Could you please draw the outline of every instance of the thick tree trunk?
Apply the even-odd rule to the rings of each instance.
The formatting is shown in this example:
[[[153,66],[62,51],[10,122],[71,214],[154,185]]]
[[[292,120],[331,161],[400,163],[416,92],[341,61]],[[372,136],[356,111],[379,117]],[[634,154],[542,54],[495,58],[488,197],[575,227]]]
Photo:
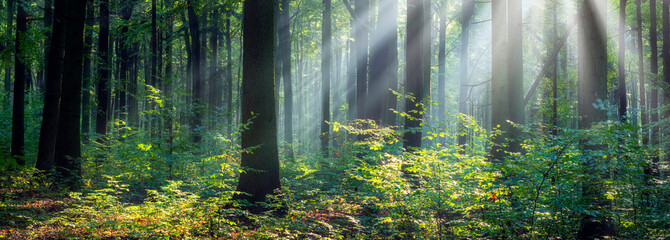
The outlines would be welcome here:
[[[100,3],[100,18],[99,23],[100,27],[98,39],[98,53],[100,58],[98,82],[97,83],[97,97],[98,107],[96,113],[96,133],[97,133],[104,137],[107,133],[107,122],[110,109],[109,106],[111,85],[110,82],[111,74],[110,70],[111,66],[110,64],[109,37],[109,0],[102,0]]]
[[[652,82],[651,93],[649,98],[650,106],[649,105],[650,113],[650,123],[653,124],[658,122],[658,106],[659,100],[658,83],[658,58],[657,27],[656,4],[656,0],[650,0],[650,27],[649,31],[650,39],[650,50],[651,54],[650,61],[650,71],[652,76],[651,80]],[[660,126],[653,126],[650,135],[651,145],[657,145],[660,143]],[[659,158],[658,154],[654,154],[653,160],[654,166],[658,166]],[[658,175],[658,172],[654,173]]]
[[[38,146],[38,155],[36,164],[36,168],[43,171],[51,171],[54,165],[55,147],[61,90],[61,84],[63,65],[63,58],[65,42],[66,12],[69,0],[54,0],[54,23],[52,27],[50,52],[47,57],[47,65],[43,114],[43,118],[40,132],[40,136]]]
[[[421,147],[421,135],[422,137],[421,127],[423,107],[421,103],[424,95],[424,68],[429,66],[424,61],[423,53],[425,49],[424,45],[426,40],[423,34],[424,28],[424,18],[425,10],[424,6],[425,2],[422,0],[408,0],[407,7],[407,15],[406,74],[405,94],[407,98],[406,103],[406,111],[410,117],[405,122],[405,128],[407,131],[403,137],[404,142],[403,147],[408,150],[416,149]]]
[[[56,141],[56,162],[57,178],[62,183],[70,187],[71,190],[78,190],[80,186],[81,172],[81,144],[80,137],[81,91],[84,31],[86,8],[86,1],[72,1],[68,4],[65,54],[63,68],[62,92],[59,117],[58,122],[58,131]]]
[[[199,21],[194,9],[192,0],[188,0],[188,8],[189,27],[191,35],[191,46],[193,62],[193,106],[194,116],[192,120],[193,142],[196,143],[201,142],[202,136],[199,129],[202,125],[202,104],[204,104],[203,99],[203,85],[201,62],[201,49]]]
[[[321,66],[322,74],[321,72],[322,80],[322,101],[321,108],[322,112],[321,131],[321,151],[324,157],[328,157],[329,137],[329,126],[328,122],[330,122],[330,93],[331,71],[331,53],[332,49],[331,44],[332,33],[331,26],[331,0],[323,0],[323,8],[324,6],[322,22],[322,37],[321,41],[322,45],[321,58],[322,56]]]
[[[366,109],[368,97],[367,96],[368,61],[368,24],[369,0],[356,0],[355,5],[355,26],[356,24],[355,31],[356,55],[357,62],[356,73],[356,101],[357,119],[363,119],[367,118]]]
[[[663,78],[666,86],[670,86],[670,41],[666,40],[670,38],[670,0],[663,0],[662,14],[663,36],[662,36],[664,40],[662,49],[663,63]],[[666,87],[663,90],[663,100],[667,103],[670,99],[670,88]],[[663,119],[670,119],[670,110],[665,112],[661,112]],[[670,142],[665,141],[665,152],[670,153]],[[667,138],[670,134],[670,130],[665,129],[667,130],[662,133],[664,138]],[[665,162],[670,162],[670,154],[665,155]]]
[[[286,142],[285,151],[288,159],[293,159],[293,121],[292,123],[293,115],[293,99],[291,67],[291,38],[289,29],[290,7],[290,0],[282,0],[279,22],[279,54],[281,57],[282,74],[284,95],[284,138]]]
[[[17,16],[16,14],[17,23],[15,39],[15,53],[14,57],[15,63],[14,74],[15,72],[14,84],[12,124],[11,156],[16,157],[17,162],[20,166],[25,164],[24,155],[24,150],[25,126],[24,122],[25,104],[25,94],[26,72],[27,70],[24,57],[23,48],[21,39],[25,36],[27,28],[26,23],[26,19],[27,15],[23,6],[20,3],[17,8]]]
[[[242,150],[254,147],[253,152],[242,152],[241,168],[248,170],[241,173],[236,191],[250,194],[248,195],[237,194],[234,198],[247,200],[252,203],[264,201],[267,195],[280,188],[279,163],[278,156],[276,110],[275,105],[276,101],[274,97],[275,85],[274,73],[275,69],[275,29],[275,8],[276,0],[246,0],[243,5],[243,34],[244,38],[243,45],[243,58],[242,123],[252,123],[242,132],[241,141]]]
[[[585,0],[581,8],[579,19],[579,31],[578,50],[579,54],[578,65],[578,112],[580,129],[589,129],[594,124],[606,120],[605,112],[595,108],[599,99],[607,99],[607,68],[606,27],[600,23],[607,17],[606,0]],[[602,157],[592,152],[604,147],[600,145],[593,145],[586,142],[582,142],[586,159],[583,166],[586,176],[582,183],[582,197],[584,202],[588,203],[588,210],[596,210],[606,207],[607,203],[604,197],[602,176],[594,169]],[[608,221],[600,217],[584,215],[577,239],[591,239],[608,235]]]
[[[467,115],[467,109],[468,93],[469,88],[465,86],[469,84],[468,68],[469,56],[468,46],[469,48],[470,24],[474,9],[474,2],[471,0],[462,0],[461,18],[461,27],[460,60],[460,64],[459,75],[460,73],[459,89],[458,110],[460,114]],[[467,133],[463,123],[459,120],[459,134],[457,139],[459,146],[464,146],[466,143],[468,138]]]
[[[392,111],[397,109],[397,97],[393,92],[398,90],[398,29],[397,25],[398,5],[398,0],[379,0],[384,3],[384,7],[379,9],[379,15],[385,26],[385,36],[383,45],[387,52],[387,56],[383,59],[386,61],[386,67],[383,76],[385,78],[384,91],[385,105],[382,114],[382,122],[391,125],[396,124],[396,114]]]

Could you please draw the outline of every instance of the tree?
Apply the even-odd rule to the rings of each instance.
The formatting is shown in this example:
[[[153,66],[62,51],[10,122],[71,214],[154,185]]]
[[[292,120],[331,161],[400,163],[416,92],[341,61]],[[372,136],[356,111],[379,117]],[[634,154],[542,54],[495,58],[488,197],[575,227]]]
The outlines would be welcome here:
[[[23,6],[23,4],[18,4],[16,17],[17,21],[17,25],[15,39],[15,55],[14,53],[15,67],[14,72],[15,74],[14,85],[12,123],[12,133],[11,156],[16,157],[18,164],[23,165],[25,164],[24,155],[24,143],[25,125],[24,121],[25,105],[25,95],[26,73],[27,72],[23,50],[24,47],[22,43],[25,36],[27,27],[26,22],[27,15]]]
[[[81,132],[84,138],[87,138],[90,131],[91,103],[91,99],[90,88],[93,81],[93,75],[91,69],[91,64],[94,58],[92,52],[93,37],[92,30],[85,31],[84,44],[83,86],[82,97],[82,121],[81,119],[82,128]],[[93,1],[87,1],[86,17],[86,21],[85,25],[87,29],[92,29],[94,20],[94,10],[95,12]]]
[[[52,26],[49,54],[47,56],[47,65],[44,102],[42,121],[38,146],[38,152],[36,168],[43,171],[49,171],[53,170],[55,151],[55,147],[57,124],[59,116],[59,110],[61,90],[61,84],[62,74],[60,74],[63,69],[63,58],[65,42],[66,12],[69,0],[54,0],[54,22]]]
[[[79,184],[81,172],[81,144],[80,137],[81,97],[81,92],[83,53],[84,29],[86,9],[86,1],[71,1],[68,5],[67,15],[66,40],[64,61],[63,65],[62,90],[61,101],[57,126],[56,149],[55,159],[57,176],[61,183],[71,187],[75,190],[79,189]]]
[[[656,1],[657,0],[650,0],[650,27],[649,31],[650,39],[650,49],[651,53],[650,62],[650,71],[652,75],[652,87],[649,102],[650,100],[650,123],[654,123],[658,122],[658,105],[659,101],[658,82],[658,54],[657,31]],[[650,138],[652,145],[656,145],[660,143],[660,127],[656,125],[651,128]],[[653,161],[656,165],[659,160],[658,154],[655,154]]]
[[[6,36],[11,36],[11,32],[12,28],[9,26],[12,26],[14,11],[14,0],[8,0],[6,6],[6,13],[7,15],[5,19],[6,21]],[[4,88],[6,94],[7,92],[7,96],[10,96],[11,86],[11,68],[10,66],[6,66],[4,70],[5,74],[4,79]]]
[[[293,156],[293,99],[291,67],[291,38],[289,26],[290,10],[290,0],[281,0],[281,8],[279,22],[279,54],[281,57],[282,74],[284,95],[284,140],[287,142],[285,147],[287,156],[291,160]]]
[[[110,93],[111,83],[110,85],[111,74],[110,70],[111,66],[110,61],[111,57],[109,49],[109,0],[101,0],[99,8],[100,13],[98,43],[98,53],[101,60],[98,67],[99,71],[97,86],[97,103],[98,105],[96,113],[96,133],[103,136],[107,134],[107,122],[109,115],[110,108],[109,107]]]
[[[446,98],[445,94],[446,88],[446,32],[447,22],[446,9],[448,5],[447,1],[442,1],[439,7],[439,29],[438,64],[438,90],[437,97],[436,101],[438,102],[437,114],[436,115],[438,121],[445,121],[445,110]]]
[[[323,6],[324,6],[322,22],[322,53],[321,51],[322,59],[321,63],[322,75],[322,110],[321,133],[321,151],[324,157],[328,157],[329,137],[329,126],[328,122],[330,121],[330,89],[331,67],[331,53],[332,49],[331,44],[332,33],[331,26],[331,0],[323,0]]]
[[[388,124],[396,124],[396,114],[392,111],[397,109],[397,97],[394,92],[398,91],[398,29],[397,25],[398,5],[398,0],[382,0],[385,4],[381,7],[379,9],[380,22],[384,28],[385,34],[382,45],[385,50],[385,56],[383,59],[386,63],[385,71],[382,78],[386,79],[384,87],[382,88],[385,92],[385,96],[386,102],[383,108],[382,117],[382,122]],[[379,25],[376,29],[380,29]]]
[[[646,96],[645,80],[644,71],[644,55],[642,27],[641,0],[636,0],[636,16],[637,40],[638,62],[638,71],[640,99],[641,119],[641,125],[646,127],[648,120],[646,104],[647,99]],[[642,137],[642,141],[644,145],[648,144],[649,138],[648,132],[643,132]]]
[[[510,149],[505,147],[511,128],[507,121],[510,120],[510,101],[510,89],[511,85],[509,81],[507,49],[509,45],[507,35],[507,0],[501,0],[499,1],[492,1],[492,71],[491,98],[491,123],[493,128],[497,128],[501,131],[500,135],[493,138],[494,145],[491,151],[491,158],[498,160],[502,160],[505,151]]]
[[[626,4],[626,0],[619,0],[619,35],[618,37],[619,41],[618,64],[618,113],[621,121],[626,121],[627,101],[626,93],[625,58],[625,32]]]
[[[469,32],[471,18],[474,10],[474,2],[471,0],[462,0],[461,17],[461,22],[460,65],[459,72],[460,76],[459,87],[458,110],[460,114],[465,115],[467,114],[467,107],[468,93],[466,85],[469,83],[468,70],[469,52],[468,48],[469,46],[469,42],[470,30]],[[464,133],[460,133],[457,140],[459,145],[464,146],[467,141],[467,135]],[[462,122],[459,122],[459,132],[465,132],[464,126]]]
[[[523,89],[524,85],[523,76],[523,60],[522,37],[522,0],[508,0],[507,14],[508,18],[507,33],[509,46],[507,52],[509,91],[509,120],[516,124],[525,124],[524,115],[525,117],[523,99],[524,94]],[[510,125],[509,130],[510,143],[509,150],[512,152],[520,152],[521,148],[520,144],[521,140],[521,129]]]
[[[275,65],[275,30],[275,8],[276,0],[246,0],[243,4],[243,71],[242,94],[242,123],[249,123],[248,127],[241,134],[241,148],[247,150],[242,153],[241,166],[244,170],[240,175],[237,190],[250,195],[235,194],[235,199],[245,199],[252,203],[264,201],[267,195],[280,188],[279,165],[277,139],[277,128],[275,104],[275,81],[274,77]]]
[[[589,129],[594,124],[607,119],[605,112],[596,108],[599,100],[607,99],[607,68],[606,29],[602,23],[606,18],[606,0],[586,0],[581,7],[579,18],[579,33],[578,48],[579,54],[578,59],[579,63],[578,72],[578,112],[580,129]],[[606,204],[602,190],[603,182],[599,174],[587,174],[587,178],[583,180],[582,192],[584,201],[589,204],[588,209],[596,210]],[[578,235],[578,239],[591,239],[604,236],[608,228],[606,220],[584,214],[581,227]],[[590,152],[603,147],[585,142],[581,142],[585,152],[585,161],[583,165],[586,173],[596,173],[595,166],[598,157]]]
[[[188,7],[187,7],[189,22],[189,27],[191,35],[191,48],[192,52],[191,56],[193,59],[193,96],[194,116],[192,120],[193,140],[194,143],[198,143],[202,138],[199,128],[202,124],[202,106],[204,97],[203,92],[204,82],[202,78],[201,57],[201,48],[199,22],[198,17],[194,9],[192,0],[188,0]]]
[[[355,33],[356,55],[357,62],[356,67],[356,99],[357,119],[364,119],[368,117],[366,113],[367,101],[367,93],[368,61],[368,22],[369,18],[368,14],[369,10],[369,0],[355,0]]]
[[[425,2],[422,0],[408,0],[407,5],[406,68],[406,82],[405,86],[406,104],[406,111],[409,116],[405,123],[405,127],[406,131],[403,136],[404,141],[403,145],[405,149],[415,149],[421,147],[421,136],[422,138],[421,126],[423,111],[422,99],[424,95],[424,68],[429,66],[424,62],[425,58],[423,56],[425,49],[424,45],[427,44],[423,35],[424,27]]]

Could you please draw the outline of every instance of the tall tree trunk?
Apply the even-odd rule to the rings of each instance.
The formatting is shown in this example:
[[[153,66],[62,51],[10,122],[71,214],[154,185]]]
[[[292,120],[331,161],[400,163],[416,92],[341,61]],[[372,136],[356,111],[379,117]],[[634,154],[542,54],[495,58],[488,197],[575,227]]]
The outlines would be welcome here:
[[[551,131],[552,135],[557,136],[558,134],[558,69],[558,55],[555,56],[557,57],[553,59],[551,76],[552,84],[552,109],[551,124],[552,128]],[[554,2],[552,13],[553,26],[552,27],[551,39],[554,53],[556,52],[558,45],[558,30],[557,32],[558,20],[557,15],[558,3]]]
[[[446,26],[447,22],[446,9],[448,5],[448,1],[443,1],[439,8],[439,26],[438,61],[438,80],[437,99],[434,101],[438,102],[438,106],[436,116],[437,120],[441,122],[445,121],[445,110],[446,98],[445,94],[446,88]]]
[[[397,25],[398,5],[398,0],[380,0],[380,2],[385,3],[383,8],[380,7],[379,12],[379,16],[385,27],[385,36],[383,45],[387,52],[386,60],[386,67],[383,76],[386,79],[384,87],[385,99],[386,103],[382,113],[382,122],[388,124],[392,125],[396,123],[396,114],[392,111],[397,109],[397,96],[393,93],[398,91],[398,29]]]
[[[650,27],[649,31],[650,39],[650,50],[651,54],[650,61],[650,68],[652,85],[650,99],[649,98],[650,104],[649,108],[650,110],[650,123],[653,124],[658,122],[658,114],[659,110],[658,107],[659,99],[658,84],[659,86],[658,77],[658,60],[657,27],[656,4],[657,0],[650,0]],[[650,136],[651,144],[655,146],[660,143],[660,126],[654,125],[651,130]],[[658,166],[659,158],[658,154],[654,154],[653,160],[654,166]],[[658,172],[654,173],[658,175]]]
[[[233,118],[234,109],[232,103],[233,88],[234,82],[233,84],[232,61],[232,45],[231,26],[231,22],[230,18],[232,17],[231,12],[233,10],[227,10],[226,15],[225,29],[226,49],[227,54],[226,75],[226,80],[227,84],[226,89],[226,119],[229,119],[228,123],[228,132],[229,134],[234,123]]]
[[[662,12],[663,40],[662,52],[663,60],[663,78],[666,86],[670,86],[670,41],[666,40],[670,38],[670,0],[663,0]],[[670,99],[670,88],[666,87],[663,90],[663,100],[667,103]],[[665,113],[661,112],[663,119],[670,119],[670,111],[666,111]],[[665,151],[666,153],[670,152],[670,142],[666,141],[665,143]],[[666,138],[670,135],[670,131],[666,130],[666,131],[662,133],[664,138]],[[670,154],[666,154],[666,162],[670,162]]]
[[[243,66],[242,115],[242,123],[252,122],[242,133],[241,140],[241,149],[248,149],[252,147],[257,147],[251,152],[242,152],[241,168],[250,169],[241,173],[236,191],[250,194],[248,195],[237,194],[234,198],[247,200],[252,203],[264,201],[267,194],[272,194],[275,190],[280,188],[279,163],[278,157],[276,112],[274,95],[275,89],[275,81],[274,77],[276,48],[275,43],[276,31],[275,22],[275,0],[246,0],[243,5],[243,34],[244,38],[243,45]]]
[[[89,132],[90,132],[91,102],[90,88],[93,81],[93,76],[91,66],[93,59],[95,59],[92,55],[93,34],[92,33],[94,13],[95,10],[93,1],[87,1],[85,28],[88,29],[85,33],[84,42],[84,50],[83,48],[84,56],[83,69],[82,104],[81,102],[82,110],[82,118],[81,123],[82,127],[81,132],[84,142],[86,142]]]
[[[11,34],[14,12],[14,1],[16,0],[7,0],[6,19],[6,36],[11,36]],[[4,83],[4,89],[7,96],[10,96],[11,86],[11,67],[7,66],[4,70],[5,74]]]
[[[51,35],[51,30],[53,23],[54,18],[53,7],[53,0],[44,0],[44,25],[45,29],[44,44],[44,56],[48,55],[49,51]],[[42,70],[40,68],[41,73],[37,78],[37,88],[44,89],[44,80],[45,76],[44,72],[46,69],[46,59],[44,59],[43,66]]]
[[[321,151],[324,157],[328,157],[329,137],[329,126],[328,122],[330,122],[330,99],[331,65],[331,53],[332,49],[331,44],[332,33],[331,26],[331,0],[323,0],[323,8],[324,6],[322,22],[322,49],[321,53],[322,57],[321,65],[322,73],[321,72],[322,80],[322,103],[321,108],[322,112],[321,131]]]
[[[194,116],[192,120],[193,141],[196,143],[201,142],[202,136],[199,129],[202,124],[202,104],[204,104],[203,99],[203,85],[201,62],[201,48],[199,22],[198,18],[193,7],[193,0],[188,0],[188,9],[189,25],[192,43],[191,47],[193,60],[193,96]]]
[[[81,93],[84,31],[86,8],[86,1],[72,1],[68,4],[65,54],[63,66],[62,94],[61,98],[60,111],[58,122],[58,131],[56,141],[56,161],[57,179],[68,186],[73,190],[78,190],[80,186],[81,174],[81,143],[80,139]]]
[[[210,103],[216,112],[221,110],[223,106],[223,100],[222,96],[223,92],[223,79],[221,78],[219,64],[218,55],[219,23],[217,20],[219,17],[219,7],[215,6],[213,10],[212,10],[210,22],[211,30],[209,42],[211,50],[210,65],[210,99]]]
[[[355,19],[350,20],[350,37],[347,41],[348,49],[348,59],[349,59],[347,67],[347,90],[346,95],[348,107],[347,120],[352,120],[356,119],[356,96],[356,76],[357,78],[356,69],[356,64],[357,60],[356,51],[356,46],[354,40],[356,35],[355,32],[356,26]]]
[[[286,142],[285,151],[288,159],[293,159],[293,153],[293,105],[292,77],[291,72],[291,37],[289,28],[290,8],[290,0],[281,0],[281,9],[279,21],[279,54],[281,57],[282,74],[284,95],[284,137]]]
[[[109,23],[109,0],[102,0],[100,3],[100,18],[99,23],[100,27],[98,39],[98,53],[101,60],[98,67],[99,71],[97,86],[97,97],[98,107],[96,113],[96,133],[97,133],[103,136],[107,134],[107,122],[110,109],[109,106],[111,85],[110,82],[111,74],[110,70],[111,66],[110,62],[109,39],[109,32],[110,28]]]
[[[54,0],[54,22],[52,28],[49,53],[47,57],[47,65],[42,125],[40,129],[40,134],[38,146],[38,155],[36,164],[36,168],[43,171],[52,171],[54,163],[55,145],[57,131],[57,124],[59,116],[59,107],[61,91],[61,84],[62,74],[60,74],[63,69],[63,58],[65,42],[66,12],[69,0]]]
[[[621,121],[626,121],[627,101],[626,91],[625,52],[625,31],[626,4],[626,0],[619,0],[619,34],[618,38],[619,42],[618,61],[618,113]]]
[[[523,65],[522,32],[523,27],[522,22],[522,0],[508,0],[508,18],[507,33],[509,46],[507,50],[508,63],[509,99],[509,120],[517,124],[525,124],[524,101],[524,96]],[[510,143],[509,150],[512,152],[521,152],[521,147],[520,142],[522,142],[522,132],[519,127],[510,126],[509,131]]]
[[[424,28],[424,14],[426,14],[424,6],[425,2],[422,0],[408,0],[407,5],[407,14],[406,73],[406,79],[405,90],[407,99],[406,102],[406,111],[410,117],[405,122],[405,129],[408,131],[404,133],[403,140],[404,140],[403,147],[408,150],[416,149],[421,147],[421,135],[422,137],[421,127],[423,107],[421,103],[424,95],[424,68],[429,66],[424,61],[423,53],[425,49],[426,39],[423,34]]]
[[[469,56],[468,46],[469,48],[470,24],[474,9],[474,4],[473,0],[462,0],[461,18],[461,27],[460,62],[459,75],[460,73],[459,89],[458,110],[460,114],[467,115],[468,88],[465,86],[469,84],[468,68]],[[457,140],[460,146],[464,146],[467,141],[467,129],[465,129],[464,124],[459,119],[459,132]]]
[[[130,71],[132,62],[131,57],[131,39],[127,36],[129,28],[130,20],[133,10],[133,6],[130,1],[125,1],[123,8],[121,11],[121,19],[123,20],[123,24],[121,27],[121,35],[118,41],[120,66],[119,83],[120,87],[119,92],[120,101],[119,106],[121,116],[129,116],[129,110],[127,101],[128,95],[132,98],[132,94],[126,94],[132,92],[128,90],[133,87],[130,79],[131,75]],[[126,122],[131,123],[130,118]]]
[[[641,124],[643,128],[646,127],[648,120],[646,104],[647,99],[646,96],[645,80],[644,71],[644,55],[642,27],[641,0],[636,0],[636,13],[637,43],[638,59],[639,85],[641,117]],[[647,145],[649,140],[649,136],[648,132],[642,131],[642,144]]]
[[[509,45],[507,36],[508,32],[507,18],[507,0],[500,0],[498,1],[492,1],[492,59],[491,110],[491,126],[501,131],[501,134],[493,138],[493,146],[491,150],[491,157],[496,160],[502,160],[505,155],[505,151],[510,149],[505,147],[511,128],[507,120],[510,120],[511,113],[509,112],[510,106],[510,86],[508,68],[508,50]]]
[[[14,57],[15,63],[14,74],[15,72],[14,84],[12,124],[11,156],[16,157],[17,162],[20,166],[25,164],[24,155],[24,147],[25,127],[24,123],[25,103],[25,95],[26,71],[27,71],[24,57],[25,53],[22,52],[22,40],[25,36],[27,28],[26,23],[26,19],[27,15],[22,4],[18,4],[16,17],[17,21],[15,40],[15,53]]]
[[[365,119],[367,116],[366,112],[367,96],[368,59],[368,34],[369,32],[368,28],[369,0],[356,0],[355,5],[355,14],[356,12],[355,23],[356,26],[355,31],[356,53],[357,64],[356,79],[356,99],[357,119]]]
[[[605,112],[594,107],[599,99],[607,99],[607,63],[606,28],[602,23],[606,16],[606,0],[585,0],[581,8],[579,19],[579,31],[578,50],[579,54],[578,81],[578,112],[580,129],[589,129],[594,124],[607,119]],[[586,159],[583,165],[586,176],[582,181],[582,199],[589,204],[588,210],[597,210],[606,206],[607,204],[604,198],[602,175],[595,170],[598,161],[603,158],[592,152],[604,147],[600,145],[593,145],[586,142],[582,142]],[[584,215],[577,239],[588,239],[599,238],[607,234],[607,220],[600,217]]]

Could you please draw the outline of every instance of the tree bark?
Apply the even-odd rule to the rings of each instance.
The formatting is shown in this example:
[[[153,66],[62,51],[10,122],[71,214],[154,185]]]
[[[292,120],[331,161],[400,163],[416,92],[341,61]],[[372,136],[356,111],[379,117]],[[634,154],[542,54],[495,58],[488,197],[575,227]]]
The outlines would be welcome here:
[[[225,31],[226,47],[227,56],[226,75],[226,80],[227,84],[226,89],[226,118],[229,119],[228,124],[228,133],[230,133],[234,120],[233,122],[234,116],[233,118],[234,109],[232,105],[233,84],[232,63],[232,45],[231,26],[231,22],[230,18],[232,17],[231,12],[233,10],[228,10],[226,13]]]
[[[11,156],[15,157],[19,165],[24,165],[25,161],[23,157],[24,153],[25,123],[24,124],[25,102],[25,95],[26,73],[27,70],[25,62],[24,54],[22,51],[22,40],[25,36],[27,28],[26,23],[26,19],[27,15],[22,4],[18,4],[16,18],[17,23],[15,39],[15,56],[14,54],[15,65],[14,74],[15,72],[14,84],[12,124]]]
[[[507,0],[500,0],[496,1],[492,1],[492,65],[491,104],[491,120],[492,128],[496,128],[501,131],[500,135],[496,136],[492,139],[494,144],[491,150],[491,157],[496,160],[502,160],[505,155],[505,151],[510,149],[505,147],[506,143],[505,139],[509,138],[510,126],[507,122],[510,118],[510,105],[509,98],[510,90],[508,61],[507,50],[509,46],[507,34],[508,34],[507,15]]]
[[[189,25],[191,36],[191,46],[193,62],[193,106],[194,116],[192,120],[193,142],[196,143],[201,142],[202,136],[199,129],[202,125],[202,104],[204,104],[203,99],[203,86],[201,62],[201,48],[199,22],[198,18],[193,7],[193,0],[188,0],[188,8]]]
[[[425,2],[422,0],[408,0],[407,5],[407,14],[406,73],[405,96],[406,94],[406,111],[410,117],[405,122],[405,127],[406,131],[403,136],[404,143],[403,144],[404,148],[408,150],[417,149],[421,147],[421,138],[422,134],[421,130],[422,114],[424,110],[422,104],[422,99],[424,95],[424,68],[429,66],[424,61],[423,53],[425,49],[426,39],[423,34],[424,28],[424,18],[425,10],[424,6]]]
[[[355,20],[355,32],[356,54],[357,63],[356,72],[356,103],[357,119],[364,119],[368,117],[366,111],[368,96],[367,98],[368,56],[368,37],[369,29],[368,31],[369,9],[369,0],[356,0],[355,5],[355,11],[356,15]]]
[[[52,29],[49,53],[47,57],[47,65],[42,125],[40,129],[40,134],[38,146],[38,155],[36,165],[36,169],[49,172],[53,169],[54,162],[55,146],[60,101],[62,73],[60,74],[63,69],[63,58],[65,42],[66,12],[69,0],[54,0],[54,21]]]
[[[468,74],[469,50],[470,22],[474,9],[474,2],[471,0],[462,0],[462,4],[461,15],[462,13],[461,25],[460,62],[459,75],[460,73],[459,90],[458,110],[461,115],[467,115],[467,106],[468,90],[467,85],[470,83]],[[457,138],[458,144],[463,147],[467,142],[468,137],[467,134],[467,129],[465,129],[464,124],[459,119],[459,134]]]
[[[443,1],[439,8],[439,32],[438,55],[438,80],[437,99],[434,100],[438,103],[437,114],[436,114],[438,122],[445,122],[445,112],[446,98],[445,94],[446,88],[446,28],[447,22],[446,9],[448,5],[447,1]]]
[[[322,103],[321,107],[322,111],[321,132],[321,152],[324,157],[328,157],[329,137],[329,126],[328,122],[330,122],[330,93],[331,71],[331,53],[332,49],[331,44],[332,33],[331,26],[331,0],[323,0],[323,8],[324,6],[322,22],[322,37],[321,41],[322,45],[321,55],[322,59],[321,64],[322,74],[321,72],[322,80],[322,99]]]
[[[81,132],[84,142],[86,141],[89,133],[90,133],[91,109],[91,99],[90,90],[93,80],[93,76],[91,68],[91,64],[94,58],[92,55],[92,51],[93,37],[92,30],[85,31],[84,44],[83,77],[82,82],[83,80],[82,103],[81,102],[82,110],[82,118],[81,123],[82,127]],[[90,29],[94,28],[93,27],[94,10],[95,12],[93,1],[87,1],[85,28]]]
[[[650,123],[653,124],[658,122],[658,111],[659,96],[658,87],[659,89],[658,64],[657,22],[656,7],[656,0],[650,0],[650,27],[649,31],[650,39],[650,49],[651,53],[650,62],[650,70],[652,77],[652,87],[649,102],[650,100]],[[660,142],[660,126],[653,126],[651,129],[650,139],[652,145],[658,145]],[[659,154],[654,154],[652,161],[656,167],[659,161]],[[654,173],[658,175],[658,172]]]
[[[618,113],[621,121],[627,121],[626,111],[627,111],[626,81],[625,62],[625,31],[626,4],[626,0],[619,0],[619,34],[618,39],[619,43],[618,58]]]
[[[293,149],[293,99],[291,67],[291,38],[289,26],[290,10],[290,0],[282,0],[279,22],[279,53],[281,57],[282,74],[284,95],[284,138],[286,142],[285,151],[288,159],[292,159],[294,154]]]
[[[523,93],[524,84],[523,77],[523,70],[522,27],[522,0],[508,0],[507,14],[508,18],[507,28],[508,44],[507,54],[509,90],[508,97],[509,105],[509,120],[516,124],[525,124],[525,115],[523,101],[524,94]],[[512,152],[521,152],[521,147],[520,142],[522,142],[522,132],[519,127],[509,126],[509,150]]]
[[[96,133],[104,137],[107,133],[107,122],[110,110],[109,106],[111,85],[110,82],[111,75],[110,68],[111,68],[109,50],[109,32],[110,28],[109,23],[109,0],[102,0],[100,3],[100,19],[99,21],[100,27],[98,39],[98,52],[100,59],[99,68],[99,73],[97,87],[97,98],[98,106],[96,116]]]
[[[78,190],[80,186],[81,174],[81,143],[80,139],[81,95],[81,91],[84,31],[86,8],[86,1],[72,1],[68,4],[65,54],[63,66],[62,94],[61,98],[60,111],[58,122],[58,131],[56,139],[56,155],[55,159],[57,175],[56,175],[60,182],[70,187],[71,190]]]
[[[647,99],[646,96],[645,80],[644,71],[644,54],[642,30],[641,0],[636,0],[636,14],[637,40],[638,62],[639,94],[641,114],[641,124],[644,129],[647,124],[648,120],[646,104]],[[647,145],[649,141],[649,136],[648,132],[644,131],[642,133],[642,141],[643,145]]]
[[[275,8],[276,0],[246,0],[243,5],[243,57],[242,116],[242,124],[250,123],[242,133],[241,140],[242,149],[254,148],[251,153],[246,151],[242,153],[241,167],[246,170],[240,174],[237,191],[246,193],[250,195],[236,194],[234,199],[245,199],[252,203],[256,203],[265,200],[267,195],[280,188],[279,163],[278,157],[276,112],[275,105],[276,101],[274,97],[275,85],[274,73],[275,69],[275,48],[276,26]],[[253,210],[263,210],[261,207]]]

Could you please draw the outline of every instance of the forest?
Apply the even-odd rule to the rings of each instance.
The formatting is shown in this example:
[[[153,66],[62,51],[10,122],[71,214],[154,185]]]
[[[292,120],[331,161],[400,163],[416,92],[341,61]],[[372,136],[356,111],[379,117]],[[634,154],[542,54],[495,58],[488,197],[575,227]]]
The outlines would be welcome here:
[[[0,0],[0,239],[670,239],[670,0]]]

